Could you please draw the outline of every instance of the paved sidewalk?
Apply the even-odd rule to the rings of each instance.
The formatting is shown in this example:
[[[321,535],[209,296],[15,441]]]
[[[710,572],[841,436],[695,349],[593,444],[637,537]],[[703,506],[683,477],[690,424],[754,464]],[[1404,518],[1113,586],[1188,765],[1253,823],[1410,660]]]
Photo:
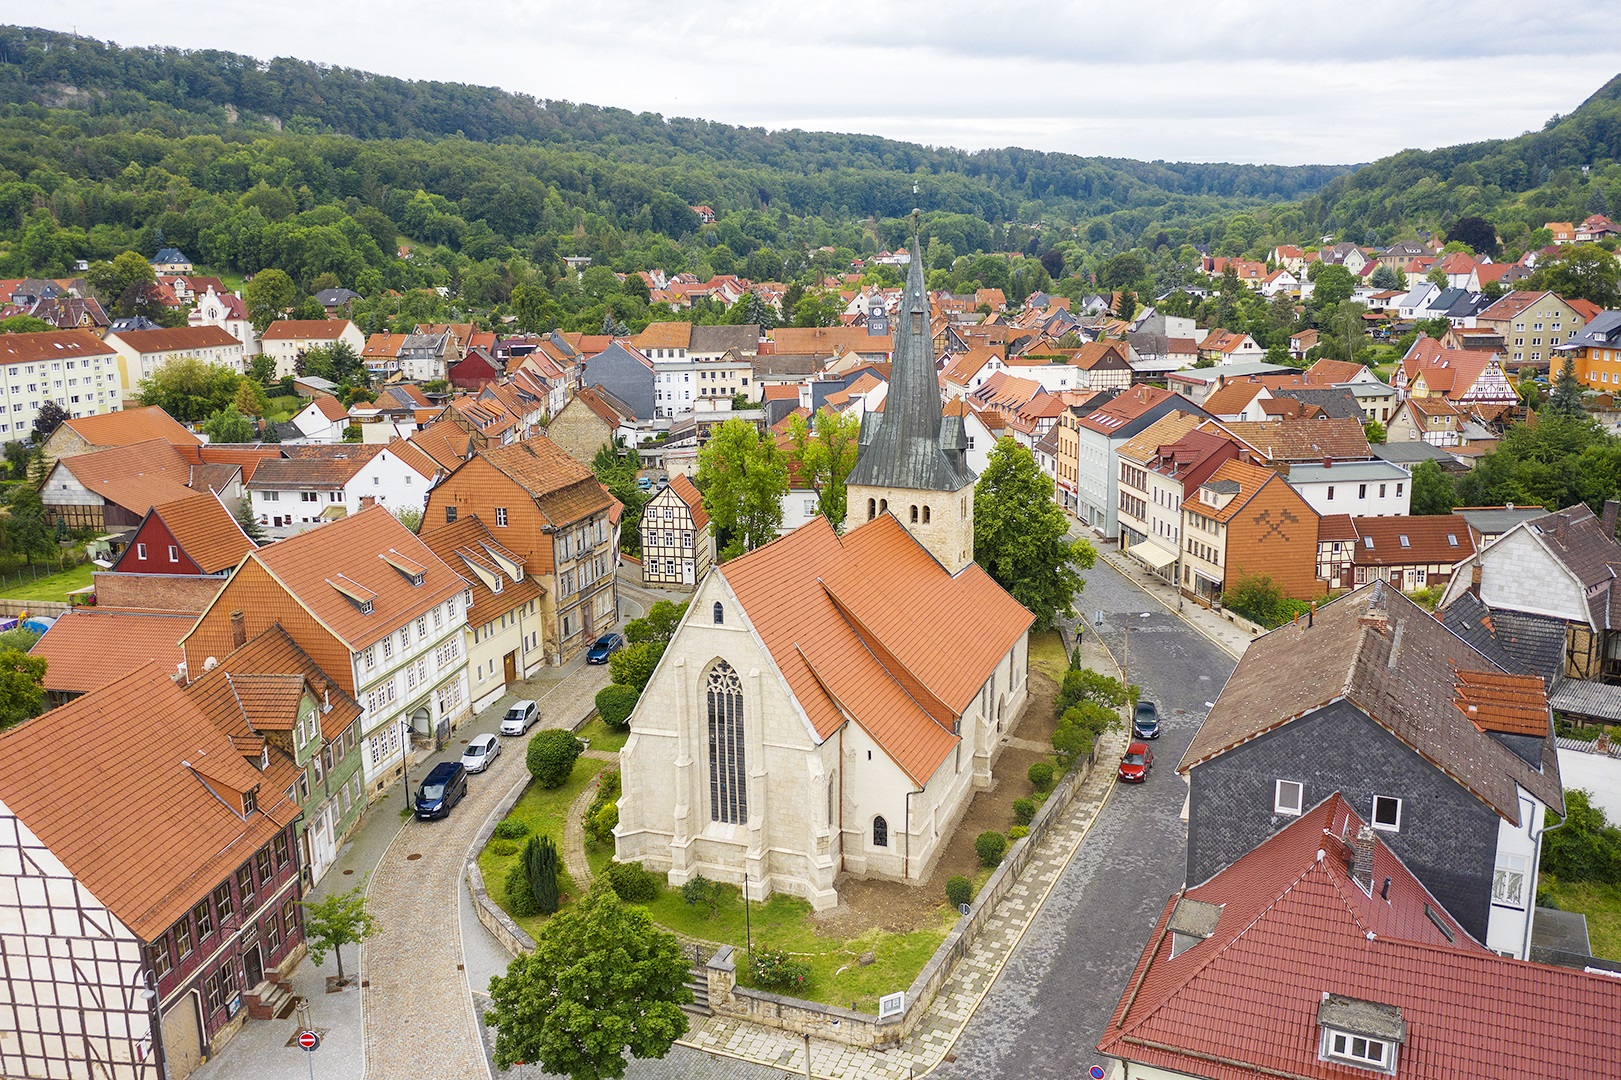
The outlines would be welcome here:
[[[1166,608],[1234,657],[1241,657],[1254,637],[1249,632],[1224,617],[1181,595],[1177,589],[1151,573],[1128,556],[1114,549],[1099,546],[1099,557]]]

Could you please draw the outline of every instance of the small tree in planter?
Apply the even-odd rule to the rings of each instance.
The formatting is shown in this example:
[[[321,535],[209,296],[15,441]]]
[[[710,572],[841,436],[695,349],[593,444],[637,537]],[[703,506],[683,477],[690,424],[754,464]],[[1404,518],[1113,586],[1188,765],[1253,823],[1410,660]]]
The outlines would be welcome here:
[[[332,951],[337,962],[339,987],[347,984],[341,959],[341,947],[346,944],[359,944],[377,931],[376,919],[368,912],[363,883],[348,892],[333,894],[319,901],[301,901],[300,905],[305,909],[305,938],[311,956],[317,965],[323,962],[327,951]]]

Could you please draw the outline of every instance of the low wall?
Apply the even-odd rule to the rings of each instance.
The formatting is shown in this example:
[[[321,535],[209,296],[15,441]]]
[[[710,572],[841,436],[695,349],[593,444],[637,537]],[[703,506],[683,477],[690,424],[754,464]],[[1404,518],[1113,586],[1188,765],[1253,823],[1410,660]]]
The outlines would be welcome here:
[[[534,940],[521,928],[489,897],[486,884],[477,863],[477,854],[482,852],[496,825],[505,818],[526,789],[529,779],[526,772],[524,778],[513,786],[480,828],[470,849],[472,855],[467,859],[465,872],[476,918],[514,956],[534,950]],[[498,889],[504,884],[497,882]]]
[[[57,617],[66,612],[71,605],[61,602],[39,601],[8,599],[0,599],[0,616],[11,617],[19,617],[25,613],[31,616]]]

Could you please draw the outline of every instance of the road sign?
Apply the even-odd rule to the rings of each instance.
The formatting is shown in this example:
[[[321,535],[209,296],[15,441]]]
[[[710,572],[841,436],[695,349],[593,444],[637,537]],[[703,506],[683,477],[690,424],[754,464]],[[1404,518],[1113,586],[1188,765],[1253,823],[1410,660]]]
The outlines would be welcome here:
[[[312,1052],[319,1048],[321,1040],[317,1032],[310,1030],[304,1030],[299,1033],[297,1040],[298,1046],[307,1052]]]
[[[1092,1065],[1089,1071],[1089,1076],[1094,1080],[1103,1080],[1105,1072],[1102,1066],[1098,1065]]]

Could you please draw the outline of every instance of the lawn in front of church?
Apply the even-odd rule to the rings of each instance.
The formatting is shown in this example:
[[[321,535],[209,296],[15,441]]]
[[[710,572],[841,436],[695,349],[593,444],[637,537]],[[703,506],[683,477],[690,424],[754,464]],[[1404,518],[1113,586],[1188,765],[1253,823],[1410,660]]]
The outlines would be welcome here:
[[[561,852],[564,845],[564,826],[570,805],[591,782],[607,763],[598,759],[581,757],[576,762],[569,780],[557,789],[545,789],[531,782],[506,817],[528,824],[533,836],[549,836]],[[491,839],[479,854],[478,863],[488,895],[506,910],[505,883],[511,869],[519,861],[521,850],[528,840],[526,836],[520,839]],[[567,871],[559,869],[559,888],[566,900],[582,896],[582,885],[573,881]],[[514,917],[519,926],[532,936],[544,920],[540,917]]]

